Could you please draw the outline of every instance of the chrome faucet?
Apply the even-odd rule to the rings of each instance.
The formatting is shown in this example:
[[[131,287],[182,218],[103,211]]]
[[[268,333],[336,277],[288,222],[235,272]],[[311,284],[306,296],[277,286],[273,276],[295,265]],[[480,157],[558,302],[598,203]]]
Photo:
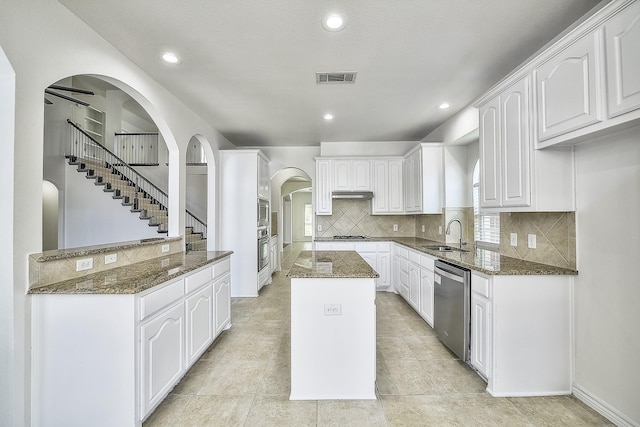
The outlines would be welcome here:
[[[453,222],[457,222],[459,224],[460,228],[460,232],[459,245],[460,249],[462,249],[462,246],[467,244],[465,243],[463,239],[463,226],[460,220],[456,219],[453,219],[448,222],[445,232],[446,235],[450,235],[450,231],[451,225]]]

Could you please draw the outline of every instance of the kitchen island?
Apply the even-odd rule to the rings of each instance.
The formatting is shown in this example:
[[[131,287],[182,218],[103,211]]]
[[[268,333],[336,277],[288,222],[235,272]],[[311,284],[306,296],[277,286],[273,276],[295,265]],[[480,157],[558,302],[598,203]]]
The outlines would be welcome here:
[[[376,357],[376,335],[375,280],[379,275],[354,251],[302,251],[287,275],[291,280],[291,400],[352,399],[375,399]]]

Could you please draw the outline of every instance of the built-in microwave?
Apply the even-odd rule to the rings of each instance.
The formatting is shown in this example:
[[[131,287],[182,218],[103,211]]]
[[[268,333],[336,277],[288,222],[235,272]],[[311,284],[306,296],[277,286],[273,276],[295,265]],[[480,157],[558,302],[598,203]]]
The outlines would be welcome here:
[[[270,216],[269,207],[269,202],[265,200],[258,199],[258,207],[257,212],[258,216],[257,225],[259,227],[265,227],[269,225],[269,214]]]

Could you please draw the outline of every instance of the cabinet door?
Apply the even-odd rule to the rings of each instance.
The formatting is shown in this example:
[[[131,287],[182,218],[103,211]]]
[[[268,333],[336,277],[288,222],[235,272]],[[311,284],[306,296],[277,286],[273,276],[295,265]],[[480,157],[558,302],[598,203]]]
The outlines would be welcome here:
[[[270,196],[270,188],[269,177],[268,164],[266,160],[259,156],[258,157],[258,198],[269,200]]]
[[[351,166],[351,160],[333,160],[333,191],[350,191],[352,186],[351,179],[352,175]]]
[[[375,160],[373,163],[373,187],[374,197],[372,201],[372,213],[389,213],[389,160]]]
[[[413,306],[416,311],[420,312],[420,302],[421,272],[419,267],[412,263],[409,263],[408,282],[409,280],[409,303]]]
[[[141,367],[140,371],[141,397],[140,401],[143,417],[147,415],[169,392],[185,371],[184,305],[182,302],[173,306],[141,326],[140,333],[140,347]]]
[[[321,215],[331,215],[332,211],[332,206],[331,191],[332,186],[331,179],[332,175],[331,170],[331,160],[322,160],[318,159],[316,162],[316,181],[315,185],[316,199],[316,214]]]
[[[535,70],[536,82],[538,126],[538,141],[544,141],[551,138],[586,126],[601,121],[601,94],[598,86],[599,78],[599,72],[596,55],[597,46],[596,41],[599,31],[582,37]]]
[[[481,207],[499,207],[501,204],[501,188],[500,184],[501,180],[501,168],[499,114],[499,97],[496,97],[480,109],[480,121],[479,126],[480,138],[479,142],[480,158],[480,201]]]
[[[213,297],[211,283],[204,288],[189,297],[185,300],[186,322],[186,336],[187,340],[186,345],[186,357],[187,367],[192,365],[206,349],[212,341],[214,337],[213,308]]]
[[[640,2],[634,2],[609,20],[604,27],[604,32],[606,52],[608,106],[608,116],[613,117],[640,108]]]
[[[419,212],[422,207],[421,201],[422,203],[421,166],[420,168],[421,160],[420,150],[416,150],[405,159],[405,169],[404,173],[405,183],[405,212]]]
[[[490,356],[491,340],[490,336],[491,308],[489,300],[475,292],[471,292],[471,364],[485,379],[489,377],[490,373]]]
[[[230,295],[230,275],[227,275],[217,280],[214,284],[215,317],[215,335],[217,336],[230,322],[231,318]]]
[[[530,78],[526,77],[509,88],[500,97],[501,159],[500,159],[502,174],[502,206],[530,206],[530,167],[529,162],[530,144],[529,121],[529,106]]]
[[[421,279],[420,286],[421,284],[420,299],[420,313],[429,325],[433,327],[434,291],[434,271],[429,269],[421,268]]]
[[[390,289],[391,285],[391,253],[389,252],[384,253],[380,252],[377,255],[376,271],[380,276],[377,280],[377,288],[382,290],[386,290]]]
[[[351,169],[352,173],[351,182],[351,190],[356,191],[372,191],[371,180],[371,160],[351,160]]]
[[[403,187],[403,159],[394,159],[388,161],[388,212],[393,213],[400,213],[404,212],[404,200],[403,196],[404,192]]]

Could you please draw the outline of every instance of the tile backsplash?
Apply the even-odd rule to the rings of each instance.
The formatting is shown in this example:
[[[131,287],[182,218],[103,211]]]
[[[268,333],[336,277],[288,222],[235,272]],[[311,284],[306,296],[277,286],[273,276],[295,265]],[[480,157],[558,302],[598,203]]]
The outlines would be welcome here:
[[[333,201],[332,216],[316,215],[316,227],[321,225],[322,231],[316,231],[316,237],[332,237],[336,235],[360,235],[380,237],[416,237],[416,223],[414,215],[371,215],[371,202],[366,200],[337,199]],[[393,231],[393,224],[398,224],[398,231]]]
[[[333,201],[333,215],[329,216],[320,215],[316,217],[316,226],[321,226],[322,231],[316,231],[316,237],[328,238],[338,235],[360,235],[376,237],[417,237],[450,244],[459,243],[460,227],[456,224],[452,224],[450,236],[445,234],[446,224],[453,219],[459,219],[463,225],[463,239],[470,244],[474,244],[474,216],[472,207],[445,208],[442,215],[371,215],[371,201],[342,199]],[[510,257],[572,269],[576,269],[576,247],[575,212],[546,212],[542,213],[500,213],[500,253]],[[527,234],[536,234],[536,249],[528,249],[527,242]],[[518,244],[515,248],[510,245],[510,233],[518,233]],[[393,224],[398,224],[398,231],[393,231]]]
[[[572,269],[576,269],[576,237],[575,212],[545,212],[543,213],[500,213],[500,220],[501,235],[500,240],[500,253],[510,257]],[[536,249],[528,249],[528,234],[536,234]],[[517,247],[510,246],[510,233],[517,233]]]

